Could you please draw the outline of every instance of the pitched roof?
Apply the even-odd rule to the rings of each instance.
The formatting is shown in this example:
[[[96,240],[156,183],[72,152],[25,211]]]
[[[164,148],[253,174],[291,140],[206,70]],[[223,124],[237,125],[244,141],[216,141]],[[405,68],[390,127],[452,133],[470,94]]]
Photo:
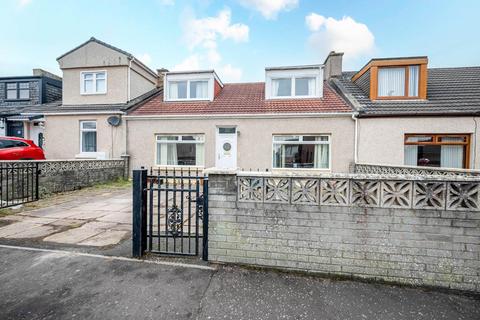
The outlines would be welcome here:
[[[73,52],[91,42],[95,42],[106,47],[123,54],[130,58],[134,58],[132,54],[119,48],[102,41],[95,38],[96,37],[91,37],[90,39],[77,46],[65,53],[58,57],[57,60],[59,60],[69,54]]]
[[[351,112],[352,110],[334,90],[326,83],[324,86],[324,94],[323,98],[265,100],[264,82],[257,83],[237,83],[225,84],[219,95],[217,95],[213,101],[197,101],[167,102],[163,101],[163,92],[156,95],[144,103],[139,105],[130,111],[129,114],[134,115],[179,115],[222,114],[255,114],[286,113],[332,113]]]
[[[61,100],[49,103],[11,108],[2,113],[3,107],[0,111],[0,116],[7,115],[5,116],[19,115],[42,114],[44,115],[60,113],[93,113],[99,112],[103,113],[108,112],[113,112],[117,113],[124,112],[138,104],[139,104],[155,95],[162,90],[155,88],[133,99],[126,103],[110,104],[93,104],[71,105],[63,105]]]
[[[91,42],[94,42],[101,45],[125,55],[126,56],[130,59],[135,59],[135,63],[136,62],[143,68],[154,75],[157,76],[157,74],[142,62],[136,58],[130,53],[119,48],[102,41],[95,38],[96,37],[91,37],[90,39],[81,44],[77,46],[65,53],[60,56],[56,59],[57,61],[69,54],[86,45]]]
[[[369,99],[369,95],[361,89],[358,85],[351,81],[351,79],[355,72],[344,72],[341,77],[331,79],[333,85],[349,102],[359,113],[359,116],[392,116],[423,115],[467,115],[480,114],[480,67],[458,67],[456,68],[428,68],[427,96],[427,100],[381,100],[373,101]]]

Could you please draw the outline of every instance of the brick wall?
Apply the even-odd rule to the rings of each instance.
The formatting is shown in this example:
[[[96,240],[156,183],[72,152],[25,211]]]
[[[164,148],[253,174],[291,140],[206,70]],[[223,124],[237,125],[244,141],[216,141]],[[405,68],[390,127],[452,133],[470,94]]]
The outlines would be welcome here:
[[[349,276],[408,284],[434,286],[480,292],[480,266],[479,259],[480,243],[479,180],[472,179],[445,181],[437,177],[401,177],[338,175],[302,178],[263,176],[246,177],[212,171],[209,175],[209,261],[245,264],[345,276]]]

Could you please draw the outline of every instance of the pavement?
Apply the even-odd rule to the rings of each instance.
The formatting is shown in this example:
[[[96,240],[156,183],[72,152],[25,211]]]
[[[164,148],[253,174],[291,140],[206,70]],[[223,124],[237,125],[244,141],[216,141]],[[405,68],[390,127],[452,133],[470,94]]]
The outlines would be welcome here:
[[[0,319],[260,319],[473,319],[478,320],[480,313],[480,301],[478,297],[392,286],[346,281],[336,281],[322,278],[221,266],[208,267],[165,262],[143,261],[67,251],[43,249],[33,249],[0,245],[0,280]]]
[[[28,206],[19,209],[17,213],[0,218],[0,242],[29,242],[55,244],[101,248],[114,246],[131,237],[132,222],[131,209],[131,188],[127,186],[121,188],[91,189],[84,191],[73,192],[58,196],[52,196],[52,199],[40,201],[32,205],[41,207],[32,209]]]

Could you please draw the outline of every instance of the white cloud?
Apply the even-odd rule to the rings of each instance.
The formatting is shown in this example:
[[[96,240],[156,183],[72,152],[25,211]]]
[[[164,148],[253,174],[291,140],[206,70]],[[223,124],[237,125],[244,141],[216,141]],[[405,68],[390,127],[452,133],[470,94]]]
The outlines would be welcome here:
[[[352,18],[348,16],[338,20],[331,17],[327,18],[321,15],[315,13],[311,13],[304,19],[308,28],[312,33],[309,38],[309,44],[312,49],[317,52],[320,57],[324,58],[331,51],[344,52],[346,60],[352,60],[367,55],[372,54],[375,44],[375,39],[373,34],[365,24],[356,21]]]
[[[258,11],[267,19],[275,19],[280,11],[288,11],[293,9],[298,6],[299,0],[240,0],[240,3],[244,6],[248,8],[252,8]]]
[[[241,80],[243,71],[239,68],[234,67],[230,64],[226,64],[218,69],[217,71],[221,80],[222,78],[224,81],[231,82],[236,82],[240,80]]]
[[[174,66],[172,70],[175,71],[186,71],[199,70],[200,68],[200,57],[196,54],[194,54],[188,57],[180,63]]]
[[[144,54],[135,55],[138,60],[139,60],[144,64],[148,66],[151,66],[152,60],[151,55],[147,53],[142,53]]]
[[[158,0],[158,2],[162,5],[169,6],[173,6],[175,4],[175,0]]]
[[[191,70],[208,69],[212,68],[216,69],[220,77],[225,81],[239,81],[242,75],[242,70],[229,64],[222,64],[222,57],[218,49],[218,42],[230,40],[236,43],[245,42],[249,40],[249,27],[243,23],[231,23],[231,12],[228,8],[219,12],[217,16],[196,19],[194,14],[184,18],[184,39],[189,49],[192,53],[180,63],[174,66],[173,70],[180,71]]]
[[[30,4],[32,0],[17,0],[18,5],[21,7],[25,7],[29,5]]]
[[[185,33],[185,39],[191,49],[195,48],[197,46],[202,46],[206,48],[212,48],[216,47],[216,42],[219,36],[220,37],[225,40],[230,39],[236,42],[243,42],[248,41],[249,35],[249,28],[247,25],[239,23],[233,24],[231,22],[231,13],[230,9],[223,9],[217,16],[197,19],[195,18],[187,19],[184,27]]]

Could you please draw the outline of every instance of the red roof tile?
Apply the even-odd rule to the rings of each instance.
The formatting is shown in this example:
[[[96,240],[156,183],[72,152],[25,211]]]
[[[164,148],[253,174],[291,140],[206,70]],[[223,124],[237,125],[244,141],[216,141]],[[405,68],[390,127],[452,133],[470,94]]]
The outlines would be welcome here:
[[[248,83],[226,84],[218,96],[212,101],[201,101],[163,102],[163,91],[134,109],[129,113],[133,115],[152,115],[221,114],[240,114],[263,113],[324,113],[351,112],[352,110],[332,88],[325,81],[324,86],[324,96],[320,99],[289,99],[265,100],[264,83]]]

